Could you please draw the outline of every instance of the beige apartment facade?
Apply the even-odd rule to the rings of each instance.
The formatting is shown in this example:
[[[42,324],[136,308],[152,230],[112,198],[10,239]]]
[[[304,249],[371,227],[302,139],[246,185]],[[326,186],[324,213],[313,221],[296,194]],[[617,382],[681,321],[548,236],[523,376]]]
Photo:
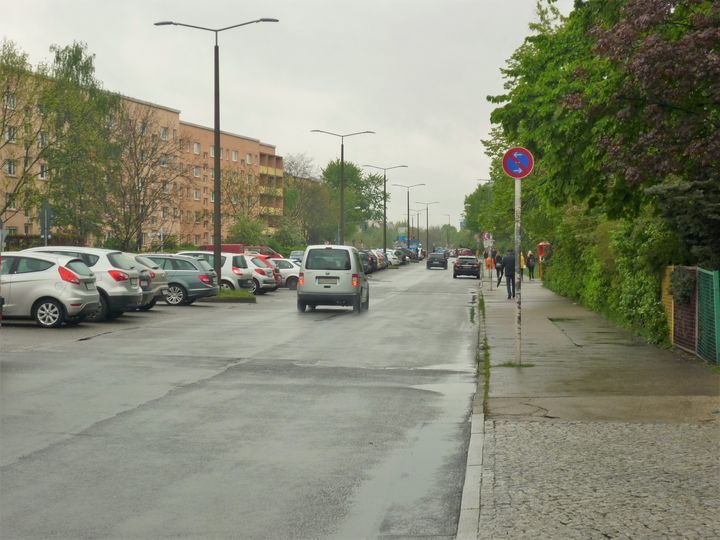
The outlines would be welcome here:
[[[128,183],[154,185],[151,196],[144,194],[143,203],[132,206],[146,212],[141,229],[142,249],[160,246],[171,237],[178,243],[199,245],[212,242],[214,194],[214,129],[183,121],[179,110],[123,96],[123,107],[135,121],[127,130],[135,130],[131,144],[141,156],[127,155],[123,162],[143,161],[145,165],[142,172],[126,167],[123,172]],[[222,233],[224,238],[238,215],[245,215],[262,220],[267,234],[274,231],[283,212],[283,158],[275,154],[275,147],[254,138],[223,131],[221,135]],[[13,126],[12,115],[4,114],[12,120],[2,127],[4,144],[0,146],[1,181],[0,206],[3,233],[7,236],[35,238],[41,234],[40,207],[24,205],[22,210],[11,201],[21,198],[22,189],[14,190],[20,181],[43,192],[43,184],[54,181],[42,154],[43,134],[39,129],[32,141],[24,141],[19,130]],[[22,96],[4,95],[3,107],[20,107]],[[111,225],[116,216],[108,215],[105,225],[109,237],[116,228]],[[101,246],[106,239],[98,238],[93,242]]]

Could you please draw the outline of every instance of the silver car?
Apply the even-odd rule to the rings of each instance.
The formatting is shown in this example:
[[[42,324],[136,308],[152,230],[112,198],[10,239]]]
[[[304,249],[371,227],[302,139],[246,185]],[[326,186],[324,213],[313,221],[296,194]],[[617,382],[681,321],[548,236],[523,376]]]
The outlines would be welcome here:
[[[220,285],[222,289],[230,290],[239,289],[253,289],[253,271],[249,266],[244,255],[233,253],[221,252],[221,278]],[[190,256],[205,259],[214,269],[214,253],[211,251],[184,251],[177,254],[180,255]]]
[[[300,268],[300,264],[290,259],[275,258],[271,258],[267,260],[276,267],[282,278],[282,286],[286,287],[291,290],[296,290],[298,282]]]
[[[142,305],[142,291],[139,284],[139,273],[136,262],[117,250],[71,246],[47,246],[26,249],[22,253],[50,253],[63,254],[81,259],[93,272],[96,278],[96,283],[100,296],[100,306],[94,313],[88,314],[87,319],[96,322],[113,319],[119,316],[124,312]]]
[[[139,280],[140,286],[143,292],[142,304],[136,309],[140,311],[146,311],[152,309],[156,304],[158,300],[163,299],[168,293],[169,284],[166,272],[155,262],[148,258],[141,255],[129,253],[124,253],[138,264],[137,267],[140,273]]]
[[[83,321],[88,314],[97,310],[100,302],[94,274],[83,261],[75,257],[42,253],[5,252],[0,255],[0,295],[3,299],[2,316],[8,318],[33,318],[40,327],[50,328],[59,327],[62,323],[75,324]]]

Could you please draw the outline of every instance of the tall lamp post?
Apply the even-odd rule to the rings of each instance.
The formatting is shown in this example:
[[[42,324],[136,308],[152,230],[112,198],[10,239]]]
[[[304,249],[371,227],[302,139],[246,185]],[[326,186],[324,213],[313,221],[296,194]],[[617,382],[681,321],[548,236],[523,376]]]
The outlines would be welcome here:
[[[411,188],[420,186],[424,186],[427,184],[422,183],[410,185],[406,185],[394,183],[391,185],[406,188],[407,192],[407,223],[408,227],[407,236],[407,246],[409,249],[410,245],[410,199],[409,194]]]
[[[343,246],[344,242],[344,138],[347,137],[363,134],[374,134],[374,131],[364,131],[347,134],[339,134],[322,130],[314,129],[310,132],[317,133],[322,133],[341,138],[341,151],[340,174],[340,198],[339,221],[339,228],[338,243]]]
[[[439,203],[439,201],[434,201],[432,202],[416,202],[416,204],[422,204],[426,206],[426,253],[427,251],[429,253],[428,249],[430,244],[429,241],[429,207],[430,205]]]
[[[387,190],[386,171],[389,170],[399,168],[407,168],[407,165],[398,165],[390,167],[381,167],[367,164],[362,166],[376,169],[383,170],[383,255],[387,250],[387,214],[386,216],[387,208]]]
[[[420,208],[420,210],[416,209],[410,209],[410,211],[416,215],[416,220],[415,220],[417,231],[417,238],[419,241],[421,232],[420,231],[420,215],[422,211]]]
[[[162,21],[153,23],[157,26],[164,26],[168,25],[181,26],[212,32],[215,34],[214,58],[214,193],[214,211],[213,215],[214,225],[213,241],[214,247],[214,268],[217,275],[218,284],[221,282],[221,185],[220,154],[220,123],[219,100],[219,57],[218,34],[223,31],[251,24],[265,22],[279,22],[274,18],[262,18],[216,29],[171,21]]]

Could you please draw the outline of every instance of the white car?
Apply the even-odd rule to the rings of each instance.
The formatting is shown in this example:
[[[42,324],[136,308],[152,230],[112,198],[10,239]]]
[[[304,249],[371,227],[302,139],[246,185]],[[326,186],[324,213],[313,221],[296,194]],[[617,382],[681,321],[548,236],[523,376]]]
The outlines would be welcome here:
[[[300,268],[300,264],[290,259],[274,258],[266,259],[275,266],[280,274],[282,279],[282,285],[280,286],[286,287],[291,290],[296,290],[298,282]]]
[[[299,276],[297,291],[297,310],[303,313],[308,306],[311,310],[320,305],[330,305],[351,306],[356,313],[369,309],[369,283],[365,275],[358,251],[354,247],[341,245],[311,245],[306,248]]]
[[[124,312],[141,306],[143,295],[139,282],[139,264],[118,250],[72,246],[46,246],[26,249],[22,253],[54,253],[79,258],[91,269],[96,278],[96,284],[100,297],[100,305],[96,311],[87,315],[87,320],[97,322],[114,319]]]
[[[3,298],[2,316],[8,318],[33,318],[40,327],[53,328],[60,326],[64,322],[71,324],[82,322],[88,314],[97,311],[100,301],[94,274],[83,261],[76,257],[45,253],[5,252],[0,255],[0,294]]]
[[[396,266],[397,266],[401,265],[401,261],[394,251],[390,250],[386,250],[386,255],[387,259],[391,265]]]

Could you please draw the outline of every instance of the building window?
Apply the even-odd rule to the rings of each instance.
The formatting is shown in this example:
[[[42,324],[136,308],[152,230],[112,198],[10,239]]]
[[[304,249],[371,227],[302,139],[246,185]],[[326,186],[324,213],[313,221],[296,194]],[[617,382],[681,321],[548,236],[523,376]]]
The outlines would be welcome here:
[[[169,131],[167,127],[161,127],[160,130],[160,136],[161,140],[167,141],[169,138]]]
[[[41,149],[47,147],[48,143],[48,138],[47,133],[41,131],[38,135],[38,140],[37,145],[39,149]]]
[[[204,206],[208,206],[208,199],[205,197],[203,200],[203,204]]]
[[[47,178],[47,165],[43,164],[42,163],[39,167],[39,171],[38,178],[42,180],[48,179]]]
[[[195,166],[193,170],[195,178],[196,177],[200,177],[201,173],[201,170],[199,166]]]
[[[17,235],[17,227],[9,227],[8,226],[7,231],[8,236],[13,236]]]
[[[14,193],[6,192],[6,201],[7,209],[11,210],[15,210],[16,208],[16,194]]]
[[[193,153],[197,155],[201,154],[200,153],[200,143],[195,142],[193,145]]]
[[[31,226],[29,223],[25,223],[24,226],[24,233],[26,236],[30,234],[30,230]]]
[[[15,143],[16,141],[17,131],[16,127],[12,126],[8,126],[6,130],[6,141],[11,143]]]
[[[249,153],[247,153],[245,158],[246,164],[251,165],[253,161],[252,159],[252,155]]]
[[[176,207],[174,207],[173,210],[173,216],[176,220],[179,216],[179,209]]]
[[[194,200],[199,201],[200,199],[200,192],[199,190],[195,190],[194,193]]]
[[[204,234],[204,241],[207,243],[209,240],[209,235],[206,231]]]
[[[195,217],[194,215],[195,223],[200,223],[201,219],[201,212],[199,211],[195,211]]]
[[[6,108],[9,109],[14,110],[16,107],[16,99],[15,95],[10,93],[6,93],[4,97],[4,103]]]
[[[214,193],[213,191],[210,195],[210,201],[213,202],[214,202],[215,198],[214,197]]]
[[[141,136],[145,134],[147,126],[148,125],[144,122],[141,122],[139,128],[139,133]]]
[[[166,154],[162,154],[160,157],[159,161],[161,166],[166,167],[168,166],[168,157]]]
[[[248,185],[252,183],[252,175],[247,175],[246,184],[248,184]]]
[[[237,162],[238,160],[238,151],[234,150],[232,152],[232,160],[233,162]]]
[[[213,157],[214,159],[215,153],[214,146],[210,146],[210,157]]]
[[[162,213],[162,219],[167,219],[169,214],[169,210],[168,207],[163,207],[161,211]]]
[[[210,178],[213,179],[215,178],[214,171],[215,173],[214,168],[210,170]]]
[[[5,171],[7,175],[11,176],[15,176],[17,171],[16,166],[16,161],[10,159],[5,161]]]

